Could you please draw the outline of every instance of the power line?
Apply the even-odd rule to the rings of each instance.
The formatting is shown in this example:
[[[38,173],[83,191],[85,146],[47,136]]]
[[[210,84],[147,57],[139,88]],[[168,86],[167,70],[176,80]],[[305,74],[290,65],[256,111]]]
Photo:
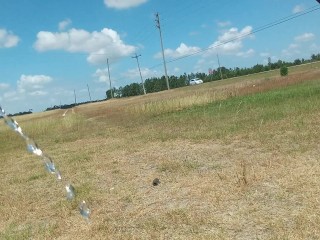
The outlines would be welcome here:
[[[320,9],[320,7],[316,6],[312,6],[314,7],[309,8],[302,12],[296,13],[269,23],[260,27],[255,30],[245,34],[243,34],[239,36],[226,41],[220,42],[220,43],[210,47],[202,49],[198,51],[175,58],[167,61],[167,63],[175,62],[176,61],[192,56],[196,55],[200,53],[215,49],[226,44],[246,37],[254,34],[255,33],[274,27],[283,23],[286,22],[290,21],[294,19],[310,13],[316,11]],[[151,67],[149,68],[152,69],[160,66],[162,64],[158,64]]]
[[[255,33],[271,28],[299,17],[315,11],[320,9],[320,7],[315,7],[317,8],[312,7],[311,9],[305,11],[298,14],[296,14],[280,19],[277,21],[270,23],[258,28],[255,30],[246,34],[243,34],[239,36],[234,38],[220,43],[215,45],[198,51],[193,53],[176,58],[168,61],[169,63],[172,62],[177,61],[184,58],[198,54],[209,50],[214,49],[226,44],[246,37],[254,34]]]
[[[220,43],[213,46],[208,47],[192,53],[179,57],[168,60],[166,63],[170,63],[199,54],[210,50],[215,49],[228,43],[232,42],[236,40],[242,39],[249,36],[267,29],[272,28],[283,23],[288,22],[292,20],[316,11],[320,9],[319,5],[315,5],[315,6],[309,8],[301,12],[293,14],[287,16],[271,22],[262,26],[257,28],[254,30],[250,32],[236,37],[226,41],[220,42]],[[150,67],[149,68],[149,69],[153,69],[161,66],[163,64],[159,63]],[[116,61],[120,59],[122,59],[122,57],[117,57],[113,58],[107,59],[107,61],[111,60],[112,61]],[[91,55],[107,55],[104,53],[91,53]],[[160,18],[158,23],[156,18],[156,22],[158,28],[160,27]],[[118,78],[119,82],[125,78]],[[79,54],[88,54],[86,53],[76,53]],[[159,13],[155,14],[159,16]],[[109,77],[109,82],[110,80],[110,75]],[[110,73],[108,69],[109,75]],[[110,88],[111,90],[111,86],[110,84]]]
[[[236,40],[242,39],[246,37],[270,28],[274,27],[283,23],[288,22],[292,20],[310,13],[319,10],[320,8],[317,4],[314,6],[309,8],[301,12],[293,14],[287,16],[271,22],[255,29],[255,30],[250,32],[231,39],[220,43],[210,47],[201,49],[201,50],[195,52],[179,57],[166,61],[166,63],[170,63],[199,54],[210,50],[215,49],[228,43],[232,42]],[[159,68],[162,64],[163,63],[159,63],[150,67],[148,68],[150,69]],[[119,82],[125,78],[118,78]],[[118,59],[122,58],[120,57],[118,58],[113,58],[112,60]],[[102,54],[100,55],[104,55],[106,54]],[[99,55],[101,54],[96,54]]]

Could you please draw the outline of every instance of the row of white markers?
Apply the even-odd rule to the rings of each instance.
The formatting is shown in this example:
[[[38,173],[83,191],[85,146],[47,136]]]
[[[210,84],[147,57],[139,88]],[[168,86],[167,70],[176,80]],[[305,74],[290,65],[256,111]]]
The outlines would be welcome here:
[[[60,171],[58,170],[53,161],[51,157],[44,153],[37,145],[34,140],[29,137],[25,134],[23,133],[22,129],[16,121],[11,117],[7,115],[4,109],[0,106],[0,116],[3,117],[4,121],[12,130],[18,134],[25,140],[27,148],[28,151],[42,159],[43,162],[45,167],[50,174],[55,175],[57,180],[60,182],[64,183],[65,182],[61,175]],[[66,198],[70,201],[75,199],[75,188],[68,182],[67,181],[64,185],[66,190]],[[79,210],[81,215],[87,220],[89,221],[90,211],[91,210],[87,207],[87,203],[84,201],[82,201],[79,206]]]

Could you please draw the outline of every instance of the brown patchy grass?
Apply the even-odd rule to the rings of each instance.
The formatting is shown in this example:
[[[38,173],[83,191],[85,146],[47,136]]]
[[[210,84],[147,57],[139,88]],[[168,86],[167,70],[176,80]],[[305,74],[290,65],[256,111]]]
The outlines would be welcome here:
[[[260,76],[255,79],[233,79],[125,99],[119,99],[77,107],[62,118],[65,109],[16,118],[22,128],[37,141],[42,150],[52,156],[64,176],[72,180],[78,195],[76,201],[70,203],[65,200],[63,186],[57,183],[53,177],[46,173],[39,159],[26,153],[23,141],[1,123],[0,128],[1,136],[0,157],[1,161],[0,208],[0,239],[320,239],[319,183],[320,178],[319,155],[319,99],[314,91],[319,88],[320,73],[316,68],[311,71],[298,71],[285,78]],[[77,205],[83,198],[89,203],[92,210],[91,223],[85,222],[77,212]],[[157,177],[162,182],[157,186],[152,186],[152,180]],[[272,102],[279,95],[288,97]],[[270,99],[271,103],[263,103],[263,99]],[[310,87],[310,96],[304,92]]]

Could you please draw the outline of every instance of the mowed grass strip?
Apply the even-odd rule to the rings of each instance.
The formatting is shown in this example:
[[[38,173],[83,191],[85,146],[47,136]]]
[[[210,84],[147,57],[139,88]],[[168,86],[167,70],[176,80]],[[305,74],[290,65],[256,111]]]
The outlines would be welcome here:
[[[320,85],[319,81],[313,81],[311,82],[299,84],[271,91],[236,97],[186,109],[164,114],[150,118],[145,124],[139,127],[145,130],[143,138],[150,139],[150,133],[155,133],[154,137],[161,139],[174,139],[179,138],[196,140],[217,139],[223,140],[227,139],[231,139],[235,136],[248,137],[262,140],[271,140],[276,136],[287,132],[299,130],[295,133],[299,136],[307,134],[312,134],[316,138],[317,131],[318,127],[315,121],[317,116],[320,102]],[[312,123],[314,124],[313,128],[309,128]]]
[[[59,185],[52,176],[46,173],[39,159],[26,153],[24,144],[12,132],[1,125],[1,174],[0,238],[7,239],[201,239],[319,239],[320,210],[318,206],[320,190],[319,143],[318,138],[320,131],[319,122],[320,80],[303,82],[298,84],[289,85],[282,83],[274,90],[264,92],[264,85],[241,84],[237,87],[207,90],[206,100],[195,105],[170,105],[162,112],[155,104],[165,105],[157,99],[153,105],[157,110],[146,111],[142,108],[131,112],[126,110],[127,105],[118,102],[95,105],[96,109],[91,106],[81,106],[64,118],[61,111],[53,111],[52,115],[34,120],[22,117],[21,125],[55,161],[63,174],[74,182],[78,195],[77,201],[84,199],[88,201],[92,210],[92,221],[89,225],[77,214],[77,202],[70,203],[65,200],[63,186]],[[159,186],[152,186],[152,180],[157,177],[161,180]],[[202,89],[198,88],[196,98],[200,99]],[[265,90],[272,88],[267,78]],[[213,98],[210,91],[224,98]],[[138,104],[143,103],[144,98],[138,98]],[[136,106],[133,101],[130,106]]]

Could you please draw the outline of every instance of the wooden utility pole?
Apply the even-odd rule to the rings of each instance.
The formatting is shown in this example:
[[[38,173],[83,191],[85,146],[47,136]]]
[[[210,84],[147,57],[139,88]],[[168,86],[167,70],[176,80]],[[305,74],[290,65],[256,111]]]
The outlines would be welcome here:
[[[90,92],[88,83],[87,86],[89,96],[90,102],[92,101]]]
[[[111,83],[110,72],[109,65],[109,61],[107,57],[107,64],[108,72],[109,82],[110,88],[111,98],[113,98],[113,93]]]
[[[135,56],[132,56],[132,58],[136,58],[137,63],[139,72],[140,74],[141,81],[144,93],[145,96],[146,94],[146,92],[143,79],[142,76],[140,68],[139,60],[137,59],[142,55],[139,54],[138,56],[135,52]]]
[[[75,88],[74,90],[74,104],[76,105],[77,104],[76,93]]]
[[[222,80],[223,78],[222,72],[220,64],[219,56],[217,53],[217,56],[219,68],[220,76]]]
[[[165,77],[168,91],[170,89],[168,77],[166,63],[164,52],[162,36],[161,27],[160,22],[159,13],[157,13],[155,14],[156,18],[155,20],[156,22],[156,26],[159,30],[160,35],[160,39],[162,52],[163,62],[164,65]]]

